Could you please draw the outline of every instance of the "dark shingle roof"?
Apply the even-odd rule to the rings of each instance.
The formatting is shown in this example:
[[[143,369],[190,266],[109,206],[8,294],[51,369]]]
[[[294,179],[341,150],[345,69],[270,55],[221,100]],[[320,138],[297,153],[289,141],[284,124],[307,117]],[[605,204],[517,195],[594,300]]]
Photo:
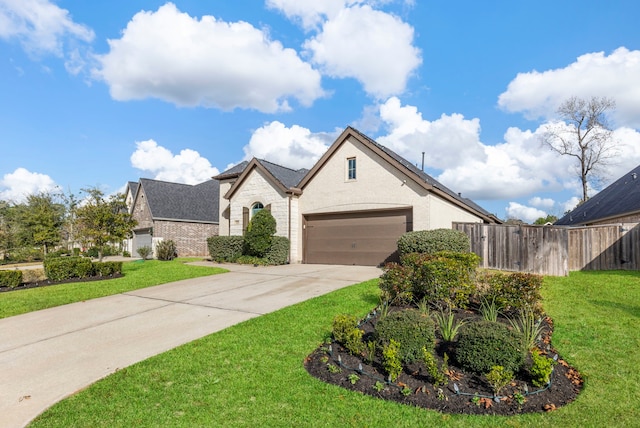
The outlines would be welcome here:
[[[199,222],[217,223],[219,219],[219,180],[209,180],[197,185],[192,185],[147,179],[142,178],[140,182],[146,196],[153,220],[160,219]]]
[[[446,193],[455,199],[477,211],[487,216],[494,216],[468,198],[463,198],[460,194],[456,193],[439,182],[428,174],[423,171],[404,158],[385,146],[382,145],[354,128],[350,127],[348,128],[377,147],[399,163],[408,170],[417,175],[426,183]]]
[[[554,223],[556,225],[579,225],[590,224],[602,220],[621,216],[635,212],[640,211],[640,165],[639,165],[616,181]]]
[[[295,170],[260,159],[256,159],[259,163],[267,169],[273,176],[276,179],[285,187],[288,189],[297,186],[309,170],[303,168],[298,170]]]
[[[239,176],[244,170],[248,164],[250,162],[246,161],[244,161],[230,168],[225,171],[214,177],[216,180],[220,180]]]

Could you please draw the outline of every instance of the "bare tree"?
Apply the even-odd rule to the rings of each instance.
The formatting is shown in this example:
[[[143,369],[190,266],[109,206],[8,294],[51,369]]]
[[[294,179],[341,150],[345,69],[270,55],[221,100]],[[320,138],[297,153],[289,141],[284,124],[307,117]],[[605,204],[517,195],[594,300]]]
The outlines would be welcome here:
[[[551,124],[542,138],[542,143],[557,153],[574,157],[577,161],[576,171],[582,182],[582,201],[586,201],[588,197],[587,191],[589,182],[601,178],[605,167],[618,153],[615,142],[612,137],[612,132],[607,121],[606,114],[615,108],[615,101],[605,97],[593,97],[588,100],[582,99],[574,96],[566,100],[559,106],[557,113],[562,122]]]

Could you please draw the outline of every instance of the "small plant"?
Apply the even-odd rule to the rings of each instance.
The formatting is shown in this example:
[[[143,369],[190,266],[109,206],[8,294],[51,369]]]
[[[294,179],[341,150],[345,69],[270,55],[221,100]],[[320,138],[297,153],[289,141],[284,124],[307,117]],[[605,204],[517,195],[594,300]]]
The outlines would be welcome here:
[[[353,373],[347,377],[351,384],[355,385],[360,379],[360,378],[357,374]]]
[[[442,401],[447,400],[447,397],[446,397],[442,388],[438,388],[437,391],[437,395],[436,395],[438,400]]]
[[[356,328],[352,328],[348,333],[344,344],[347,350],[353,355],[360,355],[364,353],[365,348],[365,344],[362,339],[363,337],[363,330]]]
[[[158,260],[169,261],[174,259],[177,255],[177,247],[176,243],[172,240],[162,240],[156,247],[156,254]]]
[[[482,315],[483,319],[488,321],[497,322],[498,317],[499,313],[499,308],[493,296],[490,301],[487,297],[483,297],[481,303],[479,310]]]
[[[420,299],[417,304],[418,310],[422,315],[429,316],[430,312],[429,310],[428,299],[424,298]]]
[[[371,340],[371,341],[367,342],[366,347],[367,345],[367,363],[372,364],[374,360],[376,352],[377,346],[375,341]]]
[[[481,405],[481,399],[476,392],[473,397],[472,396],[471,401],[474,405],[479,406]]]
[[[341,373],[341,368],[336,365],[332,364],[328,364],[328,366],[327,367],[329,372],[333,374]]]
[[[404,395],[406,397],[410,395],[411,395],[412,391],[409,387],[405,385],[401,390],[402,395]]]
[[[320,362],[325,363],[327,363],[329,361],[329,357],[325,355],[321,357],[320,358]]]
[[[531,377],[532,384],[535,386],[540,387],[547,385],[550,381],[550,377],[553,371],[554,360],[536,352],[532,352],[532,359],[533,363],[531,368],[529,370]]]
[[[512,327],[523,336],[525,344],[529,350],[534,349],[543,331],[543,328],[541,319],[537,318],[533,310],[528,305],[519,311],[519,316],[517,320],[508,319]]]
[[[388,374],[391,381],[395,381],[398,377],[402,370],[402,364],[400,354],[400,343],[393,339],[391,339],[388,345],[384,346],[383,351],[383,366],[385,370]]]
[[[437,363],[433,354],[423,347],[422,349],[423,353],[423,359],[426,369],[426,370],[430,377],[434,386],[445,385],[447,378],[442,368],[438,367]]]
[[[514,376],[512,371],[506,369],[502,366],[497,365],[492,367],[491,369],[485,376],[495,395],[498,395],[503,388],[511,382]]]
[[[141,246],[143,247],[139,247],[137,250],[138,255],[144,260],[145,260],[151,255],[152,251],[151,247],[147,246]]]
[[[334,317],[332,324],[332,331],[333,337],[338,343],[345,344],[350,333],[357,325],[357,319],[354,315],[344,314],[339,314]]]
[[[464,320],[456,321],[453,313],[449,307],[447,314],[443,311],[434,314],[434,317],[439,329],[441,335],[443,340],[447,342],[453,342],[458,333],[459,329],[467,322]]]
[[[390,304],[388,300],[386,300],[381,303],[380,307],[379,320],[382,320],[386,318],[389,312]]]
[[[525,397],[522,393],[518,392],[515,392],[513,395],[513,399],[521,406],[526,402],[526,398]]]
[[[383,382],[377,381],[376,382],[372,387],[378,392],[384,391],[385,385]]]

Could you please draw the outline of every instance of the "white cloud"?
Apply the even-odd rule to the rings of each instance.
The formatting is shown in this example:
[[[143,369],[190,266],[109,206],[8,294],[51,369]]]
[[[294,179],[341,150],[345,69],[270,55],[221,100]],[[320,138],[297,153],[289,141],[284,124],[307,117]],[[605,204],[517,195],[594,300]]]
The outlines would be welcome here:
[[[543,211],[536,208],[530,207],[525,206],[515,202],[510,202],[506,210],[507,218],[511,218],[523,220],[527,223],[532,223],[536,220],[541,217],[546,217],[547,213]]]
[[[563,213],[570,211],[571,211],[577,207],[581,199],[579,197],[575,196],[574,196],[562,204],[563,208]]]
[[[536,197],[531,198],[528,203],[534,207],[549,210],[553,208],[555,204],[554,200],[550,198],[542,198],[538,196],[534,196]]]
[[[335,16],[324,22],[321,33],[306,41],[304,47],[311,56],[314,63],[319,65],[324,73],[335,78],[354,78],[361,82],[368,94],[381,98],[404,92],[409,77],[422,62],[419,49],[413,45],[414,29],[400,19],[388,13],[373,9],[367,5],[357,5],[341,9]]]
[[[587,98],[593,96],[613,98],[618,106],[612,117],[617,126],[640,127],[640,60],[640,51],[620,47],[607,56],[604,52],[589,53],[578,57],[576,61],[563,68],[550,70],[542,72],[534,71],[518,74],[516,78],[510,82],[506,91],[499,96],[498,106],[510,112],[522,112],[529,118],[551,118],[561,102],[572,96]]]
[[[298,20],[306,30],[310,30],[318,28],[325,19],[332,18],[347,6],[355,4],[362,3],[362,1],[354,0],[324,0],[320,1],[316,0],[267,0],[266,3],[268,7],[282,11],[290,20]]]
[[[211,16],[204,16],[199,20],[179,11],[173,3],[167,3],[155,12],[141,11],[133,17],[119,39],[109,40],[110,51],[98,58],[102,68],[94,71],[95,76],[104,80],[109,85],[112,98],[122,101],[154,97],[182,106],[201,106],[232,110],[236,108],[254,109],[268,113],[290,110],[288,99],[295,99],[306,107],[325,94],[321,86],[321,75],[307,63],[303,62],[294,50],[285,48],[280,42],[270,40],[267,33],[245,22],[228,23]]]
[[[220,173],[213,165],[196,151],[189,149],[185,149],[176,155],[166,148],[158,145],[154,140],[146,140],[148,141],[136,142],[136,149],[130,158],[132,166],[143,171],[150,172],[154,179],[172,182],[191,184],[199,184]]]
[[[249,160],[253,157],[266,160],[292,169],[311,168],[314,164],[326,151],[337,135],[331,134],[314,134],[309,129],[296,125],[288,128],[280,122],[274,121],[258,129],[254,132],[248,145],[243,148],[245,155],[244,159]]]
[[[44,174],[31,172],[24,168],[17,168],[14,172],[5,174],[0,181],[0,200],[11,201],[17,203],[25,202],[27,196],[43,192],[50,192],[56,190],[58,187],[54,181],[49,176]]]
[[[29,54],[36,55],[47,53],[62,56],[65,40],[78,40],[84,42],[92,42],[95,33],[87,26],[75,23],[67,10],[61,8],[47,0],[0,0],[0,38],[9,40],[14,38],[20,41],[23,47]]]

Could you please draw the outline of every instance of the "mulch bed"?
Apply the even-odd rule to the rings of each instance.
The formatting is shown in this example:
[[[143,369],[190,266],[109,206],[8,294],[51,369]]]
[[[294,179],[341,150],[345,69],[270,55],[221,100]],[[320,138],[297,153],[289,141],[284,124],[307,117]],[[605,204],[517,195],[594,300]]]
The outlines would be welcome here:
[[[35,282],[24,283],[14,288],[6,287],[0,287],[0,292],[8,292],[28,289],[55,285],[67,283],[83,282],[87,282],[105,280],[118,278],[125,276],[122,274],[116,274],[108,276],[99,276],[80,278],[72,278],[67,280],[61,281],[52,281],[46,280]]]
[[[492,390],[482,376],[467,372],[456,366],[452,345],[437,343],[436,358],[440,366],[445,351],[450,356],[448,384],[435,388],[430,382],[423,363],[417,362],[406,366],[395,383],[388,383],[386,374],[378,357],[370,365],[365,358],[352,355],[336,341],[320,345],[304,362],[307,371],[313,376],[323,381],[378,398],[447,413],[471,414],[511,415],[524,413],[552,411],[575,400],[582,387],[583,381],[579,373],[571,367],[559,356],[548,386],[542,388],[533,386],[524,372],[518,373],[513,382],[501,391],[499,399],[495,399]],[[552,320],[548,317],[544,319],[545,327],[540,343],[543,352],[550,357],[558,355],[551,345],[551,336],[553,328]],[[374,316],[359,327],[364,330],[365,341],[373,332],[378,316]],[[482,319],[477,312],[458,310],[455,318]],[[519,404],[513,393],[523,394],[525,400]],[[354,373],[360,378],[353,384],[348,377]],[[335,372],[338,366],[341,372]]]

